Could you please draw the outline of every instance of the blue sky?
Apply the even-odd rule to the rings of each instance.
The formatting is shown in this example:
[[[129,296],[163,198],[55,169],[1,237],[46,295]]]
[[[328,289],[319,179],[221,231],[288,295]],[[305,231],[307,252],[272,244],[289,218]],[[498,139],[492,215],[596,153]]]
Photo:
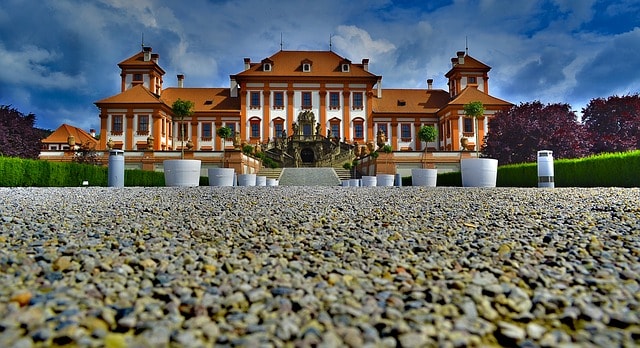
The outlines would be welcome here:
[[[569,103],[579,112],[592,98],[640,93],[640,0],[601,1],[597,0],[487,0],[419,1],[361,0],[346,1],[262,0],[223,1],[213,0],[4,0],[0,12],[0,104],[9,104],[24,113],[35,113],[38,128],[54,129],[65,122],[86,129],[99,128],[98,110],[93,103],[119,92],[120,80],[117,63],[139,52],[143,33],[145,43],[160,55],[160,64],[165,70],[164,87],[176,86],[176,74],[186,74],[185,87],[227,87],[230,75],[243,71],[243,58],[259,61],[279,51],[281,36],[285,50],[328,50],[330,36],[334,52],[355,62],[370,58],[370,71],[383,77],[383,88],[425,88],[427,78],[434,78],[434,88],[447,89],[444,76],[456,51],[464,50],[467,39],[470,55],[492,67],[490,74],[490,94],[517,104],[537,100],[547,103]]]

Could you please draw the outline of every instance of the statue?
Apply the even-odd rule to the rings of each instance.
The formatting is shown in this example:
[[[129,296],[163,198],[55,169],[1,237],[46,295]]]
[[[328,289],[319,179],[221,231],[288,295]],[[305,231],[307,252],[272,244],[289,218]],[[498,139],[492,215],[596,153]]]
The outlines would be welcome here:
[[[377,139],[377,144],[378,148],[382,148],[386,143],[387,139],[385,132],[381,129],[378,130]]]
[[[292,125],[293,129],[293,133],[294,137],[296,135],[298,135],[298,126],[296,122],[295,121]]]
[[[356,157],[360,157],[360,148],[357,141],[355,141],[354,144],[354,156]]]
[[[295,161],[296,167],[300,167],[301,163],[301,160],[300,149],[296,149],[295,152]]]
[[[375,151],[375,145],[373,141],[370,141],[366,143],[367,147],[368,153],[371,153]]]
[[[330,139],[331,139],[331,129],[327,129],[327,138]]]
[[[234,149],[239,149],[241,144],[240,140],[240,136],[239,132],[236,132],[236,133],[232,140],[233,141],[233,145]]]
[[[320,135],[321,128],[321,124],[319,123],[317,123],[316,126],[316,135]]]

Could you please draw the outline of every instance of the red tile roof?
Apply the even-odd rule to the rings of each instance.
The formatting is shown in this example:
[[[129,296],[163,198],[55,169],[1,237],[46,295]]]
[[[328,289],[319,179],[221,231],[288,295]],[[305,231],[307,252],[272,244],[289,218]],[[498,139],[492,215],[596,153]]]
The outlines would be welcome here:
[[[449,96],[447,92],[443,90],[435,89],[428,90],[422,89],[382,89],[382,98],[374,98],[373,103],[373,113],[435,113],[446,105],[449,100]]]
[[[478,90],[477,86],[472,85],[465,88],[452,100],[447,105],[462,105],[467,104],[471,102],[478,101],[482,102],[484,105],[497,106],[511,106],[512,104],[508,102],[501,99],[497,98]]]
[[[258,76],[262,77],[269,76],[294,76],[331,77],[350,78],[357,77],[378,78],[375,74],[365,70],[363,64],[351,63],[348,72],[343,72],[341,68],[341,64],[349,61],[331,51],[280,51],[266,59],[272,62],[271,71],[263,71],[263,63],[251,63],[249,69],[234,75],[239,77]],[[303,72],[302,67],[302,62],[307,60],[312,63],[310,72]]]
[[[67,124],[63,124],[46,138],[42,140],[42,143],[53,144],[67,144],[69,136],[74,136],[77,145],[89,143],[96,147],[98,140],[93,137],[88,133],[82,129]]]
[[[189,100],[195,103],[194,110],[196,112],[219,111],[240,112],[240,97],[234,98],[230,97],[230,88],[176,88],[178,87],[164,89],[160,99],[170,107],[177,99]]]

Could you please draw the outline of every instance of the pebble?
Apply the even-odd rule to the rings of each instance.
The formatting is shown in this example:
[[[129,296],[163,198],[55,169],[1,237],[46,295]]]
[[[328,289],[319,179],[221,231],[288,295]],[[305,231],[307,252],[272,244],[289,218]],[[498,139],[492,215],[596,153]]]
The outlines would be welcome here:
[[[246,187],[144,188],[0,188],[0,346],[24,347],[39,346],[175,346],[196,347],[219,346],[415,347],[430,346],[640,346],[640,189],[634,188],[483,189],[402,187],[346,189],[339,187],[277,187],[266,189]]]

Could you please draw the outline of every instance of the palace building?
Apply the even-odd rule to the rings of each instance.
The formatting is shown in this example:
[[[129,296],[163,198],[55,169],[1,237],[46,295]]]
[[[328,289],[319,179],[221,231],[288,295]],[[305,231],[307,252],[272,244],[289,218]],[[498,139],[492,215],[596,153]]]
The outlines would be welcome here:
[[[396,151],[460,151],[473,149],[476,131],[481,140],[486,133],[489,118],[497,111],[509,108],[513,104],[489,95],[489,67],[464,52],[457,52],[446,75],[448,86],[446,90],[433,88],[433,80],[428,79],[424,89],[383,89],[382,77],[370,71],[368,58],[356,63],[331,51],[280,51],[258,62],[245,58],[243,71],[230,76],[230,86],[226,88],[184,88],[185,75],[178,75],[176,87],[164,87],[165,72],[160,65],[159,56],[149,47],[143,47],[142,51],[119,63],[121,71],[121,86],[119,94],[95,102],[100,111],[100,138],[98,149],[114,148],[129,151],[176,151],[183,146],[191,151],[202,152],[222,151],[222,145],[230,149],[241,143],[258,145],[272,157],[286,166],[298,161],[314,163],[333,153],[374,142],[383,134],[384,141]],[[193,115],[182,122],[173,121],[171,106],[178,99],[192,101],[195,105]],[[486,109],[477,130],[473,121],[463,115],[463,105],[473,101],[481,101]],[[438,139],[431,143],[421,143],[417,134],[422,125],[434,125],[438,131]],[[224,125],[234,131],[233,141],[224,141],[216,136],[216,130]],[[461,148],[461,138],[468,138],[467,149]]]

